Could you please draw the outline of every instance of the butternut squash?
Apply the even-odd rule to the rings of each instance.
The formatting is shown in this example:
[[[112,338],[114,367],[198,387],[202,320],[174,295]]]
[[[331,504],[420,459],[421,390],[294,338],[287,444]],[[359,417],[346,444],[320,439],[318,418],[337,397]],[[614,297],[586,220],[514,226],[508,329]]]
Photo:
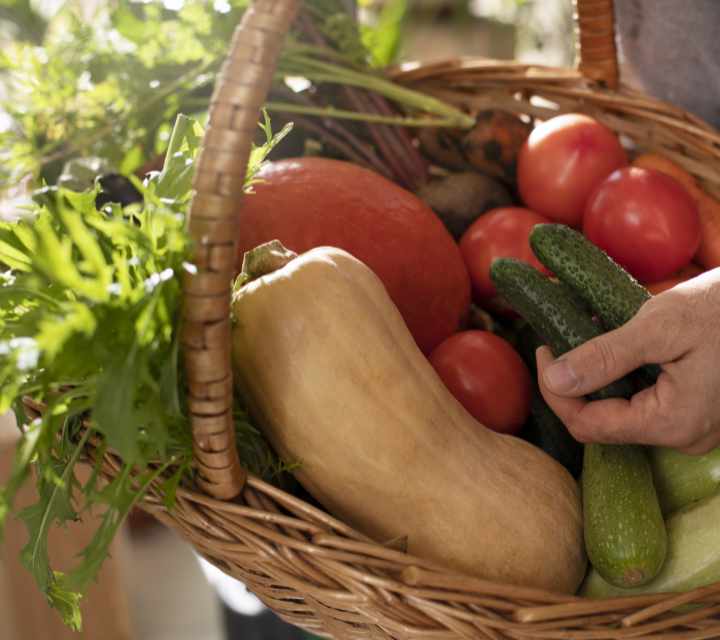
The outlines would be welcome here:
[[[417,346],[379,279],[367,266],[342,250],[324,247],[311,250],[274,271],[239,287],[233,299],[233,358],[237,382],[249,408],[282,458],[299,463],[295,477],[330,513],[379,542],[408,536],[408,552],[460,572],[501,582],[569,593],[575,592],[586,570],[579,489],[565,469],[536,447],[514,437],[494,433],[475,421],[447,390]]]

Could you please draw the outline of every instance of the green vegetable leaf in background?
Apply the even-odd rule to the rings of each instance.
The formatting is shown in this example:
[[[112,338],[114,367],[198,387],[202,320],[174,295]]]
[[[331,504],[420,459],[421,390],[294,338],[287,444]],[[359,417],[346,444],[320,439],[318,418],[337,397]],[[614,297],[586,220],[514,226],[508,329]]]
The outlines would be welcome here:
[[[14,497],[35,464],[39,501],[20,513],[30,537],[21,557],[50,602],[72,628],[80,628],[80,597],[94,579],[125,516],[150,488],[170,506],[178,489],[191,475],[192,442],[179,367],[180,274],[187,266],[190,245],[185,216],[191,193],[191,180],[204,130],[196,120],[183,116],[175,122],[165,166],[138,186],[145,202],[125,209],[113,204],[96,210],[97,187],[80,194],[57,186],[38,191],[32,215],[0,224],[0,287],[0,412],[14,407],[19,425],[25,425],[8,483],[0,493],[0,527],[13,508]],[[48,551],[49,529],[74,520],[91,510],[101,517],[93,538],[70,571],[61,573],[52,569]],[[236,420],[237,441],[244,466],[269,479],[286,470],[238,405]],[[76,474],[77,463],[93,448],[111,450],[122,458],[121,472],[104,480],[97,461],[90,478],[81,481]],[[250,185],[269,152],[290,129],[290,125],[274,136],[267,114],[261,124],[266,142],[253,150],[245,184]],[[20,400],[26,396],[48,406],[41,416],[28,424]]]
[[[155,179],[156,187],[155,191],[157,196],[162,198],[174,194],[185,194],[188,199],[191,192],[191,184],[194,171],[194,155],[202,140],[203,134],[203,128],[195,119],[179,114],[168,145],[166,155],[172,161],[166,162],[162,170]]]
[[[383,6],[376,24],[371,27],[364,27],[362,31],[362,40],[370,55],[372,63],[375,67],[383,68],[394,62],[400,50],[402,39],[402,28],[404,19],[408,10],[408,0],[388,0]]]
[[[263,111],[263,120],[259,126],[265,138],[264,142],[261,146],[253,145],[250,154],[244,187],[246,192],[252,192],[252,187],[257,181],[257,175],[265,164],[269,155],[272,151],[291,131],[293,127],[292,123],[286,124],[278,133],[273,134],[270,119],[267,111]]]
[[[233,31],[249,0],[209,3],[205,0],[184,0],[179,8],[169,8],[168,3],[118,0],[112,3],[61,2],[59,11],[51,17],[41,47],[21,39],[11,40],[0,52],[0,196],[4,186],[11,187],[30,177],[34,184],[56,184],[69,161],[81,162],[93,157],[103,163],[103,171],[144,174],[168,148],[170,132],[168,125],[180,113],[194,114],[201,120],[207,112],[213,87]],[[291,36],[281,56],[281,71],[273,88],[287,97],[284,74],[305,78],[320,86],[326,83],[363,88],[381,94],[400,107],[400,112],[421,117],[407,123],[383,114],[350,112],[335,105],[307,105],[307,94],[287,103],[273,98],[271,110],[417,126],[471,126],[468,117],[451,106],[388,81],[380,82],[380,68],[394,61],[400,46],[402,21],[408,6],[407,0],[387,0],[374,27],[358,26],[352,0],[306,0],[302,6],[318,27],[314,35],[327,40],[327,45],[313,46],[314,38],[299,43]]]
[[[21,552],[21,558],[24,565],[32,574],[40,587],[47,595],[52,604],[56,604],[53,599],[63,602],[67,622],[78,620],[79,611],[75,611],[72,605],[67,611],[67,605],[75,600],[57,582],[56,577],[50,566],[50,560],[48,554],[48,535],[52,526],[78,519],[72,503],[72,495],[75,467],[90,434],[89,429],[82,437],[67,461],[53,460],[44,468],[37,484],[39,502],[21,511],[20,516],[25,522],[30,534],[29,541]],[[50,411],[47,420],[51,429],[56,419]],[[80,630],[72,623],[73,628]]]
[[[206,111],[215,76],[224,57],[233,30],[248,0],[231,0],[226,3],[208,3],[204,0],[185,0],[180,9],[170,9],[157,2],[141,3],[129,0],[110,3],[59,2],[59,10],[50,18],[40,47],[19,37],[6,43],[0,53],[0,186],[17,184],[25,175],[37,176],[54,185],[66,160],[81,157],[101,157],[113,170],[131,173],[166,150],[169,132],[165,125],[180,112],[199,113]],[[23,32],[22,11],[14,6],[8,16]],[[11,124],[2,127],[3,110]]]
[[[46,18],[33,8],[35,4],[29,0],[0,0],[0,23],[5,22],[13,24],[16,28],[15,36],[24,40],[37,44],[41,44],[48,25]]]

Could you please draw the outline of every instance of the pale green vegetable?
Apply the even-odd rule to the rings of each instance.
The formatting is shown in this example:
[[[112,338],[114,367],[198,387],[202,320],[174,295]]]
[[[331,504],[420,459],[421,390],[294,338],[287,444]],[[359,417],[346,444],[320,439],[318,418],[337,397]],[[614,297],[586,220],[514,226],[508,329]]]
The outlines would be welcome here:
[[[720,446],[704,456],[692,456],[680,453],[672,449],[656,447],[649,450],[650,458],[654,480],[663,513],[669,514],[696,501],[700,500],[720,492]]]
[[[666,523],[668,535],[668,554],[663,568],[655,579],[642,587],[629,589],[615,587],[607,583],[593,568],[580,590],[580,595],[592,598],[600,598],[633,595],[649,593],[684,592],[720,581],[720,495],[715,495],[691,505],[671,516]]]

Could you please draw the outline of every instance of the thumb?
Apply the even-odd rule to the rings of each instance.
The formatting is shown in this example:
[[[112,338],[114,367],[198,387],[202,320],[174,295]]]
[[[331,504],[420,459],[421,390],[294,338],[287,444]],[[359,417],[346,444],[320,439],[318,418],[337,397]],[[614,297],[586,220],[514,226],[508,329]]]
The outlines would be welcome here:
[[[547,389],[557,395],[576,397],[583,396],[598,390],[619,379],[643,365],[653,362],[661,362],[662,344],[658,344],[655,331],[652,326],[646,326],[641,317],[637,316],[616,330],[606,333],[591,340],[562,356],[546,366],[542,371],[542,381]]]

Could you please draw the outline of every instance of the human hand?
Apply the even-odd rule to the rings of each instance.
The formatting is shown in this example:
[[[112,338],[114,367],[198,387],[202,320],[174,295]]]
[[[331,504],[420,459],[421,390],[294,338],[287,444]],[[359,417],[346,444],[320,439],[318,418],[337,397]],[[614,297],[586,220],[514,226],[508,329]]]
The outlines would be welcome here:
[[[720,445],[720,267],[683,283],[650,299],[631,320],[621,327],[592,340],[555,360],[548,346],[537,351],[538,379],[543,398],[580,442],[633,443],[671,447],[688,454],[701,455]],[[643,365],[652,363],[661,364],[662,371],[655,385],[636,393],[630,400],[618,399],[587,401],[584,396],[605,386]]]

